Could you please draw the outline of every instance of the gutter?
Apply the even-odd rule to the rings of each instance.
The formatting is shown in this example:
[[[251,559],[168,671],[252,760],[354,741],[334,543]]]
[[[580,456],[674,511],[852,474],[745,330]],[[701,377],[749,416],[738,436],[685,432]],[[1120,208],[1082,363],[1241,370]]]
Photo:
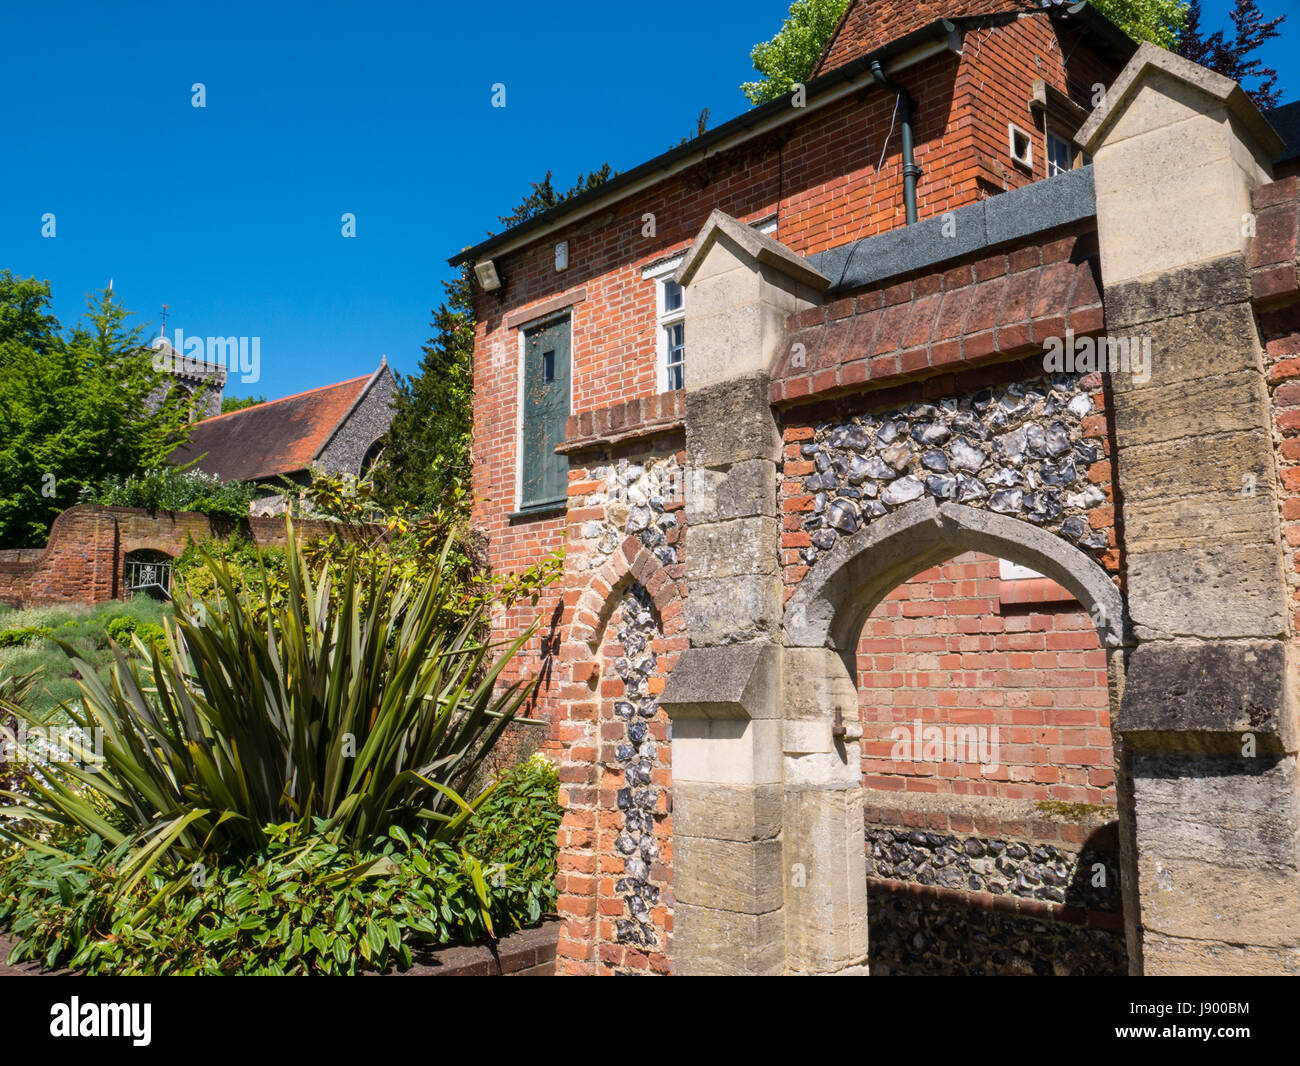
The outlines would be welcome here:
[[[447,261],[453,267],[495,256],[504,257],[563,228],[588,218],[618,199],[640,192],[717,154],[875,84],[871,69],[876,64],[889,74],[898,73],[945,51],[961,56],[965,31],[1009,24],[1021,18],[1044,16],[1078,28],[1101,53],[1111,56],[1121,68],[1136,50],[1137,44],[1089,4],[1070,12],[1071,0],[1048,0],[1037,10],[941,18],[806,83],[807,101],[803,108],[792,107],[793,92],[751,110],[677,148],[652,159],[513,228],[467,248]]]
[[[792,106],[792,92],[748,112],[585,193],[565,201],[533,219],[467,249],[447,261],[453,267],[491,257],[502,257],[596,213],[609,202],[640,192],[713,156],[876,84],[872,71],[873,64],[897,73],[944,52],[961,53],[961,35],[953,21],[940,19],[807,83],[805,107]]]

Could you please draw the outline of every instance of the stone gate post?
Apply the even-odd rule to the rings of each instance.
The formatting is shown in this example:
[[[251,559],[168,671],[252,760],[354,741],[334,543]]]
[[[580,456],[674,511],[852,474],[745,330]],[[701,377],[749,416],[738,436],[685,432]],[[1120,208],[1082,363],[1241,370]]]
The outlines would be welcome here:
[[[831,867],[847,853],[864,865],[860,797],[855,814],[844,783],[844,756],[831,751],[832,710],[823,676],[815,690],[801,691],[792,722],[781,637],[782,596],[776,468],[782,443],[769,402],[769,371],[784,340],[787,315],[816,304],[830,282],[789,249],[720,212],[712,213],[676,275],[686,290],[686,331],[689,347],[686,387],[686,618],[691,647],[680,655],[660,702],[673,720],[674,967],[679,973],[770,973],[827,969],[865,957],[865,915],[859,953],[831,950],[846,888],[831,888],[847,871]],[[787,776],[791,746],[800,755],[816,750],[825,758],[804,760],[805,776],[793,783]],[[804,875],[793,890],[785,873],[790,862],[803,863]],[[865,893],[865,866],[855,882]]]
[[[1250,229],[1251,189],[1271,178],[1270,164],[1282,143],[1236,83],[1149,44],[1142,45],[1077,137],[1093,158],[1115,418],[1117,505],[1123,516],[1128,608],[1136,644],[1127,668],[1118,724],[1133,811],[1137,884],[1125,886],[1139,905],[1141,969],[1147,974],[1300,972],[1300,799],[1296,762],[1295,663],[1281,548],[1271,412],[1243,252]]]

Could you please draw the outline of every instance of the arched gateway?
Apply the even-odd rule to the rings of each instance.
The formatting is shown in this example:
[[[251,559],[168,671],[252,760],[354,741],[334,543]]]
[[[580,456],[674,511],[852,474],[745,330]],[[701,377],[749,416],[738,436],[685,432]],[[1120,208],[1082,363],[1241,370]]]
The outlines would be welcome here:
[[[1251,204],[1265,230],[1296,207],[1267,169],[1278,142],[1235,84],[1151,46],[1142,46],[1077,137],[1094,159],[1091,170],[954,211],[960,248],[924,222],[860,251],[858,271],[831,253],[807,258],[715,211],[679,267],[692,355],[685,397],[684,649],[659,701],[672,720],[673,972],[860,973],[869,962],[862,783],[852,653],[868,613],[903,579],[972,548],[1025,565],[1066,587],[1092,616],[1108,663],[1128,963],[1131,973],[1300,972],[1300,810],[1295,693],[1294,550],[1278,529],[1291,483],[1278,476],[1286,392],[1270,393],[1266,365],[1295,348],[1294,320],[1278,316],[1276,237],[1243,238],[1240,213]],[[1161,199],[1167,144],[1205,160],[1184,211]],[[1052,338],[1067,346],[1104,332],[1092,350],[1125,349],[1129,359],[1062,369],[1043,360]],[[1030,255],[1000,251],[1025,238],[1038,242]],[[1283,273],[1295,289],[1294,241]]]

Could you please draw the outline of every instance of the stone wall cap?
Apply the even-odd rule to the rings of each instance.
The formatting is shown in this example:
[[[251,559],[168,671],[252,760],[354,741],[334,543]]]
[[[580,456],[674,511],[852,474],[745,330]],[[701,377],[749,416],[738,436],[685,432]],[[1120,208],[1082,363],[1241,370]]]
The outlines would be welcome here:
[[[779,670],[780,647],[768,644],[744,644],[693,648],[683,651],[669,677],[658,704],[673,718],[719,718],[746,719],[765,716],[767,691],[775,681],[774,672]]]
[[[715,209],[707,219],[674,276],[674,280],[684,287],[716,240],[723,234],[757,262],[771,266],[789,275],[799,282],[822,293],[831,286],[830,280],[803,258],[786,246],[719,210]]]
[[[1269,158],[1277,158],[1283,151],[1286,145],[1237,82],[1148,42],[1144,42],[1107,91],[1103,103],[1095,109],[1074,138],[1088,154],[1093,154],[1124,106],[1146,79],[1149,70],[1159,70],[1197,89],[1221,103],[1240,120]]]

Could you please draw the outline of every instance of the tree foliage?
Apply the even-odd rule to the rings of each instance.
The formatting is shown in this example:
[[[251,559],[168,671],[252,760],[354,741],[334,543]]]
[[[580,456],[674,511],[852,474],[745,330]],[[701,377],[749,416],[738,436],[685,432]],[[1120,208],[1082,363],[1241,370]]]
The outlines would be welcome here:
[[[1274,68],[1265,67],[1258,58],[1251,58],[1251,54],[1269,40],[1280,36],[1279,26],[1285,19],[1285,14],[1265,21],[1254,0],[1237,0],[1229,16],[1234,28],[1232,43],[1227,42],[1223,29],[1203,37],[1200,26],[1201,12],[1200,0],[1192,0],[1179,40],[1177,53],[1239,82],[1261,110],[1271,109],[1280,103],[1280,93],[1276,86],[1278,75]],[[1247,81],[1258,82],[1248,86]]]
[[[450,509],[467,513],[472,501],[470,452],[473,429],[473,362],[476,315],[473,271],[467,263],[453,280],[443,282],[445,299],[433,313],[433,334],[424,347],[419,370],[410,377],[398,374],[393,418],[373,472],[376,500],[387,507],[405,507],[427,512]],[[531,191],[510,213],[497,217],[509,227],[516,226],[575,196],[599,186],[616,175],[608,161],[598,169],[579,176],[574,185],[562,192],[555,189],[551,170],[539,182],[531,183]]]
[[[266,397],[260,395],[255,397],[223,397],[221,407],[222,414],[259,405],[267,402]]]
[[[142,329],[126,324],[130,315],[107,289],[88,298],[86,320],[64,333],[50,309],[50,285],[0,270],[0,546],[41,546],[57,513],[77,502],[81,490],[108,477],[159,467],[186,432],[186,403],[178,395],[153,408],[146,400],[159,383],[148,351],[141,343]]]
[[[1188,16],[1188,4],[1183,0],[1092,0],[1092,5],[1118,27],[1135,40],[1150,42],[1170,50],[1175,49]]]
[[[1278,106],[1280,95],[1276,88],[1277,72],[1250,55],[1269,40],[1279,36],[1278,26],[1286,19],[1284,15],[1265,21],[1254,0],[1236,0],[1229,16],[1234,28],[1233,39],[1228,42],[1223,29],[1205,36],[1201,27],[1202,7],[1199,0],[1093,0],[1092,5],[1134,39],[1159,45],[1238,82],[1262,111]]]
[[[772,39],[755,45],[750,53],[754,67],[764,77],[760,80],[746,83],[740,87],[753,105],[760,105],[791,91],[794,85],[805,81],[811,74],[822,51],[849,4],[849,0],[795,0],[780,30]]]
[[[523,199],[509,214],[497,217],[508,229],[541,214],[563,202],[600,185],[611,179],[616,173],[608,161],[597,170],[584,174],[580,173],[574,185],[566,191],[558,192],[552,184],[552,172],[548,170],[541,182],[531,183],[532,192]]]

